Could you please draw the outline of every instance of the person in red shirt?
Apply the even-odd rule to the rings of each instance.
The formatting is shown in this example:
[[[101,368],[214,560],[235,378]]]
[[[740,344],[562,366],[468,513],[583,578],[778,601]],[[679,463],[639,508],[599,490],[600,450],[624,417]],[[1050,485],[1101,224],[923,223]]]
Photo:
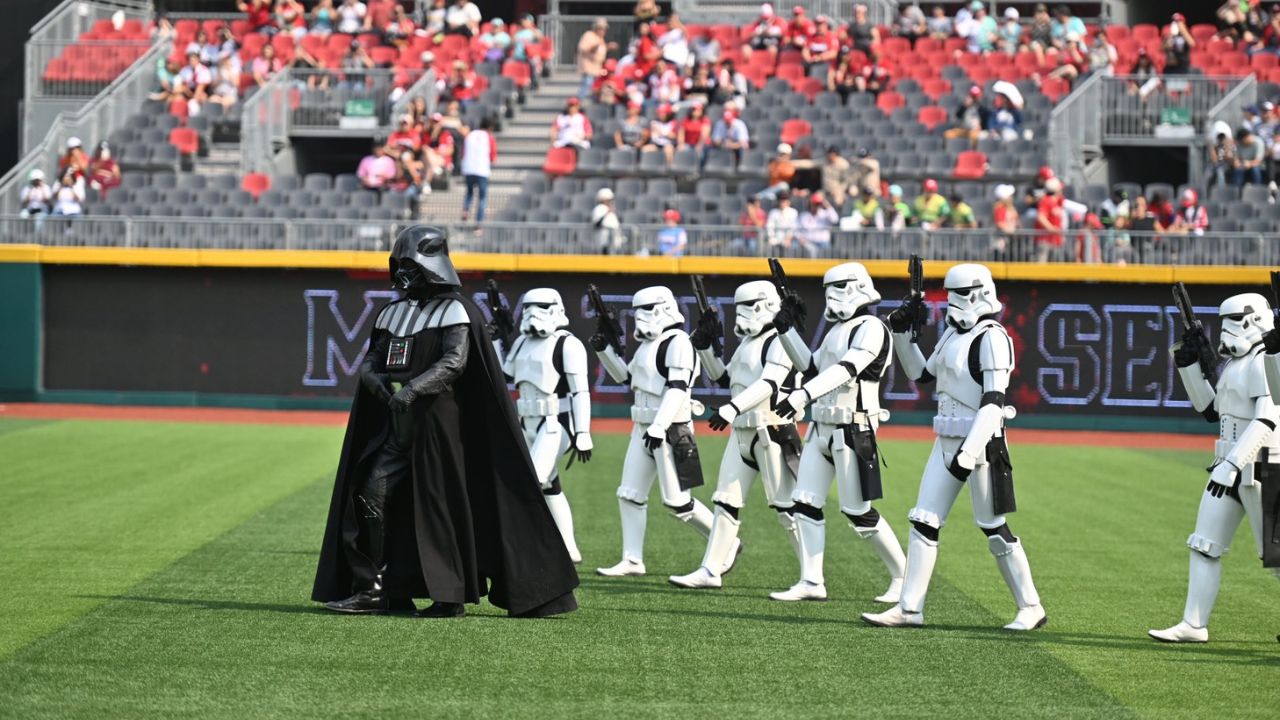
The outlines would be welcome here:
[[[110,190],[121,185],[121,172],[119,166],[111,156],[111,152],[108,143],[104,141],[100,143],[89,166],[89,177],[91,186],[99,191],[101,199],[105,200]]]
[[[705,113],[705,106],[701,103],[694,103],[687,117],[680,123],[678,144],[680,147],[691,146],[701,151],[709,142],[711,129],[710,122]]]
[[[653,36],[651,23],[641,22],[637,29],[638,37],[635,44],[634,54],[634,65],[637,71],[644,76],[649,75],[662,55],[661,50],[658,46],[656,40]]]
[[[785,35],[786,44],[795,49],[802,50],[808,43],[809,39],[815,32],[815,24],[806,17],[805,9],[797,4],[793,9],[793,19],[788,23]]]
[[[407,114],[401,117],[397,130],[393,131],[387,138],[388,154],[394,157],[399,157],[399,153],[405,150],[416,152],[421,148],[422,140],[419,130],[415,128],[413,116]]]
[[[830,21],[824,14],[817,17],[815,30],[810,34],[801,50],[803,59],[807,70],[815,65],[824,64],[833,64],[838,56],[839,46],[836,34],[830,27]]]
[[[447,175],[452,168],[455,154],[455,146],[453,134],[443,124],[443,114],[434,112],[422,136],[423,153],[425,160],[425,179],[423,190],[424,194],[430,192],[431,184],[434,178],[439,175]]]
[[[749,37],[746,43],[740,48],[744,59],[750,58],[754,51],[764,51],[768,53],[771,59],[775,61],[781,44],[787,29],[787,24],[781,18],[775,17],[773,5],[767,2],[760,5],[760,14],[757,20],[748,26]]]
[[[395,0],[366,0],[366,12],[363,23],[363,32],[368,33],[381,34],[392,21],[394,9],[398,4]]]
[[[437,88],[442,91],[443,98],[447,100],[457,100],[465,109],[474,98],[475,91],[474,87],[475,75],[470,71],[466,62],[462,60],[455,60],[448,77],[437,82]]]
[[[274,19],[271,0],[238,0],[237,5],[238,10],[247,14],[247,19],[253,31],[268,34],[274,34],[277,30]]]
[[[887,67],[881,64],[878,54],[874,62],[863,65],[861,75],[856,81],[859,91],[877,95],[888,88],[892,77]]]
[[[1065,215],[1062,193],[1063,189],[1061,181],[1055,177],[1046,181],[1044,194],[1037,203],[1036,218],[1036,262],[1046,262],[1061,249],[1063,242],[1063,235]]]

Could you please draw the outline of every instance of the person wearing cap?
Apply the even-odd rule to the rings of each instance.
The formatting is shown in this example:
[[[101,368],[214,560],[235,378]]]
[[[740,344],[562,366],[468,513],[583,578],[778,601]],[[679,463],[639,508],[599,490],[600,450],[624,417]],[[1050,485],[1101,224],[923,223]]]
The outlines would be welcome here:
[[[776,199],[777,205],[769,211],[766,220],[766,237],[769,256],[775,256],[785,255],[792,245],[798,225],[798,211],[792,206],[790,193],[784,192],[778,195]]]
[[[45,173],[37,168],[30,171],[27,177],[27,183],[22,186],[19,191],[20,216],[34,218],[37,232],[42,228],[44,216],[48,214],[50,210],[53,196],[52,189],[45,180]]]
[[[592,86],[602,69],[611,45],[616,47],[616,43],[609,42],[606,38],[608,23],[605,18],[597,18],[589,29],[585,31],[579,40],[577,48],[577,68],[581,78],[578,97],[584,100],[590,96]]]
[[[946,139],[961,138],[967,138],[975,145],[981,134],[988,124],[988,118],[991,111],[983,103],[983,91],[978,85],[972,85],[961,104],[953,111],[953,125],[943,133]]]
[[[1064,4],[1059,4],[1054,9],[1051,30],[1052,45],[1060,49],[1065,47],[1068,35],[1073,34],[1079,38],[1087,37],[1087,29],[1083,21],[1078,17],[1072,15],[1070,8]]]
[[[482,16],[480,8],[469,0],[455,0],[447,9],[445,15],[445,23],[444,34],[449,35],[458,35],[468,38],[478,36]]]
[[[662,151],[668,164],[671,162],[678,139],[679,131],[678,122],[675,116],[674,110],[669,103],[662,103],[657,110],[655,119],[649,123],[649,136],[647,144],[641,148],[643,152]]]
[[[586,149],[590,147],[593,130],[590,120],[581,110],[581,103],[577,97],[569,97],[564,112],[557,116],[553,122],[550,133],[551,142],[554,147],[574,147],[580,149]]]
[[[1011,56],[1015,55],[1022,47],[1023,26],[1020,22],[1020,14],[1016,7],[1008,6],[1003,13],[1003,22],[998,26],[996,43],[999,50]]]
[[[1186,74],[1191,68],[1190,56],[1197,44],[1188,27],[1185,16],[1179,12],[1175,12],[1169,25],[1164,28],[1162,44],[1165,57],[1164,74],[1169,75],[1177,75]]]
[[[980,0],[972,0],[968,9],[972,16],[968,26],[968,34],[964,36],[967,41],[967,50],[971,53],[985,53],[994,49],[997,38],[998,25],[994,18],[988,14],[986,4]]]
[[[867,147],[860,147],[857,151],[855,160],[852,165],[850,180],[851,185],[859,190],[866,189],[877,195],[882,194],[881,183],[881,169],[880,162]]]
[[[591,215],[591,221],[596,245],[603,254],[615,254],[622,249],[623,239],[621,231],[621,224],[614,203],[614,191],[609,188],[602,188],[596,192],[595,198],[596,204],[593,208]]]
[[[1112,191],[1108,198],[1100,204],[1097,210],[1098,217],[1104,228],[1124,229],[1130,210],[1127,190],[1116,186]]]
[[[416,127],[414,117],[410,114],[406,114],[400,117],[396,130],[387,137],[387,144],[388,152],[397,157],[400,152],[407,150],[416,153],[422,146],[421,129]]]
[[[1198,192],[1192,188],[1185,188],[1181,194],[1179,206],[1171,228],[1175,232],[1201,236],[1209,229],[1210,221],[1207,209],[1199,201]]]
[[[711,137],[711,146],[732,152],[735,157],[735,162],[740,161],[742,152],[749,146],[750,140],[749,131],[744,121],[739,117],[737,108],[731,104],[727,104],[721,118],[717,120],[713,127]],[[705,163],[706,156],[702,159]]]
[[[852,166],[848,160],[844,158],[839,147],[834,144],[827,148],[824,161],[821,167],[821,184],[822,190],[832,205],[837,208],[843,207],[852,181]]]
[[[767,52],[772,60],[776,60],[780,45],[787,28],[786,22],[780,18],[776,17],[772,4],[767,2],[760,5],[758,18],[747,27],[747,41],[742,45],[741,50],[744,61],[749,59],[754,52],[759,51]]]
[[[1034,8],[1031,22],[1026,29],[1026,36],[1028,47],[1033,51],[1037,58],[1038,64],[1042,67],[1046,65],[1045,57],[1046,53],[1053,45],[1054,24],[1047,7],[1044,3],[1038,3]]]
[[[58,216],[74,217],[79,216],[83,213],[83,203],[85,199],[84,178],[71,168],[65,168],[61,174],[59,181],[55,183],[52,189],[51,215]]]
[[[784,35],[784,44],[791,49],[801,50],[805,47],[816,28],[814,22],[807,17],[805,9],[800,4],[792,7],[792,19],[787,25]]]
[[[443,114],[437,112],[431,115],[422,136],[423,153],[426,167],[422,193],[430,194],[435,177],[443,176],[447,177],[454,163],[457,145],[453,131],[445,126]]]
[[[754,195],[748,195],[745,199],[745,206],[738,219],[738,223],[741,229],[741,236],[734,244],[742,255],[758,255],[760,251],[759,243],[762,232],[766,229],[768,216],[762,207],[760,199]]]
[[[88,169],[88,176],[91,187],[98,191],[100,199],[105,200],[110,190],[120,185],[122,181],[121,171],[118,164],[114,159],[109,145],[105,140],[98,145]]]
[[[854,5],[853,18],[843,30],[844,37],[849,49],[861,51],[864,55],[870,55],[873,46],[878,45],[881,39],[879,29],[876,24],[870,21],[867,5],[860,2]]]
[[[829,256],[831,245],[831,229],[839,224],[839,214],[827,197],[821,192],[811,193],[805,211],[799,214],[797,238],[806,254],[812,258]]]
[[[792,158],[792,147],[786,143],[780,143],[777,147],[775,156],[767,165],[767,186],[757,194],[762,199],[775,199],[782,193],[788,193],[790,189],[790,184],[796,173],[796,168]]]
[[[625,117],[617,122],[617,126],[614,132],[614,147],[631,148],[638,151],[648,145],[649,133],[649,123],[641,113],[642,106],[635,102],[628,102]]]
[[[897,232],[914,223],[911,206],[905,202],[903,190],[900,185],[894,184],[889,186],[889,226],[893,231]]]
[[[850,215],[840,220],[840,229],[845,230],[854,230],[869,229],[884,230],[886,225],[884,211],[878,196],[871,188],[864,187],[853,201]]]
[[[542,56],[529,52],[529,47],[543,42],[543,34],[537,26],[536,20],[532,14],[526,13],[519,18],[519,25],[512,36],[511,58],[530,66],[532,88],[537,89],[539,84],[538,80],[542,74]]]
[[[927,31],[927,22],[923,12],[918,5],[903,2],[898,5],[898,15],[892,27],[892,35],[905,38],[913,42],[917,39],[926,35]]]
[[[993,108],[987,112],[982,136],[994,138],[1009,142],[1021,138],[1023,129],[1023,115],[1021,110],[1003,94],[996,93],[993,102]]]
[[[663,214],[663,226],[656,235],[656,241],[659,253],[664,256],[678,257],[684,254],[688,244],[688,239],[686,231],[681,225],[681,214],[677,209],[667,208]]]
[[[1000,261],[1007,261],[1013,259],[1010,254],[1016,240],[1020,225],[1019,213],[1014,200],[1015,192],[1014,186],[1009,184],[999,184],[994,190],[995,203],[992,210],[992,220],[995,232],[992,239],[993,260]]]
[[[1036,262],[1046,262],[1062,250],[1066,218],[1062,192],[1063,190],[1062,182],[1056,177],[1051,177],[1045,183],[1044,194],[1037,203],[1035,226],[1037,231],[1036,238]]]
[[[506,59],[510,51],[512,43],[512,38],[506,29],[505,22],[500,18],[495,18],[489,22],[489,29],[480,35],[479,42],[485,49],[483,61],[493,63],[501,63]]]
[[[831,21],[824,15],[818,15],[814,28],[801,48],[802,60],[806,68],[806,72],[814,66],[834,64],[839,52],[839,42],[836,34],[831,28]]]
[[[916,197],[913,203],[913,216],[921,229],[932,230],[940,228],[951,212],[951,208],[946,198],[938,192],[939,186],[936,180],[929,178],[922,183],[922,194]]]

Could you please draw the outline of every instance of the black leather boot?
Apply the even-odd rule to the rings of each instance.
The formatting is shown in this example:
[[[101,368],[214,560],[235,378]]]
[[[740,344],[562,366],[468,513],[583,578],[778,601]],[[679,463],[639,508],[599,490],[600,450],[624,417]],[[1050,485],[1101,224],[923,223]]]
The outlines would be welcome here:
[[[437,602],[424,609],[417,611],[416,616],[420,618],[452,618],[465,616],[466,612],[465,607],[462,603]]]
[[[359,591],[350,597],[343,600],[325,603],[324,607],[333,612],[352,614],[385,614],[391,610],[391,605],[379,586],[373,589]]]

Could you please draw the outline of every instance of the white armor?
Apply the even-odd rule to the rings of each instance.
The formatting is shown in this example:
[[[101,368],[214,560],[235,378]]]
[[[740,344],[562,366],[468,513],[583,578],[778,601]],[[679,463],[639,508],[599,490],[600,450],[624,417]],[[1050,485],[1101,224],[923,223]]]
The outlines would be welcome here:
[[[1149,631],[1152,637],[1167,642],[1204,642],[1208,640],[1207,624],[1220,586],[1222,555],[1226,553],[1241,521],[1247,516],[1253,531],[1259,556],[1263,550],[1263,530],[1261,488],[1256,476],[1257,462],[1275,463],[1280,456],[1280,439],[1274,429],[1280,421],[1280,411],[1272,398],[1274,387],[1269,388],[1261,337],[1274,326],[1273,314],[1265,298],[1256,294],[1243,294],[1227,299],[1218,309],[1223,325],[1219,352],[1228,357],[1215,386],[1210,386],[1197,362],[1178,370],[1194,406],[1211,420],[1216,413],[1220,428],[1208,485],[1202,495],[1196,525],[1186,544],[1190,547],[1188,592],[1182,621],[1171,628]]]
[[[520,336],[514,341],[502,364],[503,371],[515,384],[517,392],[516,408],[545,499],[574,563],[582,560],[574,535],[572,512],[560,486],[557,462],[568,450],[589,451],[593,448],[590,433],[590,402],[586,351],[583,343],[566,330],[568,323],[558,291],[550,289],[533,289],[522,298],[523,313]]]
[[[897,602],[905,560],[900,545],[888,522],[873,509],[870,498],[864,497],[862,469],[846,428],[853,432],[875,430],[883,419],[879,401],[879,386],[887,365],[890,342],[888,327],[868,311],[870,306],[881,299],[864,267],[857,263],[846,263],[830,269],[824,276],[825,316],[831,323],[817,353],[813,354],[793,327],[781,339],[792,361],[808,379],[787,397],[787,403],[798,412],[810,403],[813,423],[801,456],[796,488],[792,497],[801,561],[801,579],[791,589],[770,594],[776,600],[826,599],[823,559],[825,551],[825,521],[822,510],[835,479],[841,510],[858,536],[870,542],[890,574],[889,589],[875,599],[881,602]]]
[[[1004,515],[994,513],[991,471],[986,452],[989,441],[1004,433],[1004,420],[1014,417],[1012,408],[1006,408],[1004,394],[1014,367],[1013,345],[1005,328],[991,316],[1001,309],[988,268],[965,263],[951,268],[943,281],[948,291],[948,327],[927,361],[908,331],[892,335],[895,354],[910,378],[921,383],[935,380],[939,406],[933,423],[937,437],[923,473],[917,502],[907,515],[911,523],[905,577],[899,605],[883,613],[862,615],[868,623],[885,626],[922,626],[924,601],[938,553],[938,535],[963,486],[969,486],[975,522],[988,537],[989,548],[1018,606],[1017,616],[1005,629],[1030,630],[1046,622],[1022,544],[1009,530]],[[968,476],[963,482],[954,473]]]
[[[630,362],[625,363],[612,346],[596,352],[603,366],[616,382],[629,384],[633,392],[631,415],[634,425],[624,463],[622,480],[617,491],[623,535],[623,558],[616,566],[597,569],[598,574],[609,576],[644,575],[643,549],[647,517],[647,500],[656,479],[662,500],[678,519],[692,526],[704,536],[709,534],[712,517],[711,511],[680,484],[667,432],[674,426],[684,425],[691,435],[693,415],[702,412],[701,404],[692,400],[691,387],[700,367],[673,296],[668,288],[651,286],[633,295],[636,323],[635,338],[640,341]],[[650,451],[645,439],[658,447]]]
[[[711,348],[696,350],[711,380],[728,384],[732,399],[716,411],[722,424],[730,425],[732,435],[723,452],[713,501],[716,505],[712,527],[701,566],[687,575],[669,577],[670,583],[684,588],[720,588],[724,569],[731,566],[741,544],[738,535],[740,524],[739,513],[757,475],[762,478],[767,502],[774,509],[793,547],[797,547],[794,521],[788,511],[795,479],[785,460],[785,449],[778,441],[786,432],[797,438],[792,420],[780,417],[773,408],[788,388],[793,372],[792,364],[771,324],[780,304],[776,289],[770,281],[753,281],[740,286],[735,294],[735,334],[742,338],[727,367]]]

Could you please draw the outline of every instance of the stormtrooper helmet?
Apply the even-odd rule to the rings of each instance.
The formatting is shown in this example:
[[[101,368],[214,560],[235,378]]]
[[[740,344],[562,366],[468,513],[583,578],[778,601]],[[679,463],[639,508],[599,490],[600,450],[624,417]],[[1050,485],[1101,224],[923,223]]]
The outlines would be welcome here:
[[[780,297],[772,281],[762,280],[745,283],[737,288],[734,298],[736,315],[734,329],[736,335],[743,338],[757,336],[769,326],[780,307]]]
[[[833,267],[826,272],[823,279],[825,302],[825,318],[829,321],[839,321],[851,319],[861,308],[881,301],[881,295],[875,288],[868,272],[862,264],[854,262],[847,262]]]
[[[960,264],[949,269],[944,280],[944,285],[948,292],[947,322],[962,332],[971,329],[985,316],[997,313],[1003,308],[997,297],[991,271],[987,267],[977,264]]]
[[[1231,357],[1240,357],[1245,355],[1262,340],[1264,334],[1274,327],[1274,315],[1268,302],[1262,295],[1255,293],[1244,293],[1227,298],[1220,306],[1221,329],[1218,351],[1221,355]]]
[[[640,290],[633,295],[632,304],[635,320],[634,336],[636,340],[643,341],[656,339],[663,331],[674,325],[683,325],[685,320],[670,289],[660,286],[652,286]]]
[[[569,322],[560,294],[553,288],[535,288],[526,292],[521,300],[523,310],[520,327],[520,332],[525,335],[537,338],[546,338],[560,328],[567,327]]]

